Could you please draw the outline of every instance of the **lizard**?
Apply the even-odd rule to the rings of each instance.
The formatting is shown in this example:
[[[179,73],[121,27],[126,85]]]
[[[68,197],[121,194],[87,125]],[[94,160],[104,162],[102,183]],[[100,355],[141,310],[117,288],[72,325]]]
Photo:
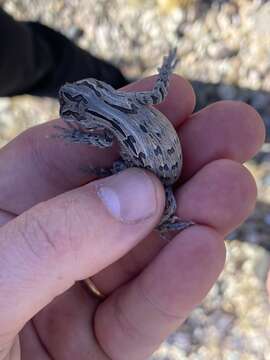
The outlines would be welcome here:
[[[170,50],[168,55],[164,57],[162,65],[158,70],[158,75],[153,89],[149,91],[135,91],[131,92],[114,89],[111,85],[93,78],[84,79],[71,83],[64,84],[59,91],[60,116],[69,127],[59,127],[61,131],[60,137],[74,143],[83,143],[103,148],[108,148],[112,146],[115,139],[118,141],[120,149],[120,160],[116,161],[111,169],[90,169],[98,176],[108,176],[130,167],[137,167],[146,169],[157,175],[164,186],[166,198],[165,209],[161,220],[156,229],[162,234],[171,230],[180,231],[194,224],[192,221],[179,219],[175,214],[176,210],[176,203],[173,192],[172,186],[179,179],[183,165],[181,143],[175,129],[166,116],[154,107],[165,99],[168,92],[170,77],[177,63],[176,48]]]

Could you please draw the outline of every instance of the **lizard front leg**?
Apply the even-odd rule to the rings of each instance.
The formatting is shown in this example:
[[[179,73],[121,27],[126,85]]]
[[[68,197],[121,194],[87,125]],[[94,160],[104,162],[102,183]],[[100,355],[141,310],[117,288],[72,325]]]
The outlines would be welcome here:
[[[75,127],[64,128],[59,126],[54,126],[60,131],[52,136],[65,139],[67,142],[71,142],[81,144],[87,144],[101,148],[107,148],[112,146],[114,138],[110,131],[106,129],[103,129],[99,132],[94,132],[100,129],[97,126],[87,131],[81,128],[79,129]],[[106,177],[112,175],[113,173],[111,169],[103,168],[98,168],[90,166],[84,166],[79,168],[80,170],[92,176],[101,177]]]
[[[53,135],[55,136],[53,137],[59,137],[64,139],[68,141],[69,142],[77,143],[86,144],[92,145],[100,148],[104,148],[111,147],[113,143],[113,136],[110,132],[109,130],[105,129],[102,130],[102,132],[93,132],[96,130],[90,131],[84,131],[79,129],[73,128],[65,128],[58,126],[54,127],[61,131],[61,133]]]

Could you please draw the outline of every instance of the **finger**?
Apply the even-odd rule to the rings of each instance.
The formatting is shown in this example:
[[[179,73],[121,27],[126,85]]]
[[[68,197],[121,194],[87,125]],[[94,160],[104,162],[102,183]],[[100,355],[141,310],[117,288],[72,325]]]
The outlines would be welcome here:
[[[224,236],[242,223],[252,211],[255,205],[257,192],[256,185],[254,179],[248,170],[243,166],[233,161],[221,159],[208,164],[204,167],[189,181],[176,191],[176,198],[179,205],[177,212],[178,216],[185,219],[192,219],[195,223],[204,224],[211,227]]]
[[[258,151],[264,142],[265,136],[265,129],[264,124],[259,114],[251,107],[245,103],[233,101],[222,101],[211,105],[192,115],[179,129],[179,134],[183,149],[183,159],[184,167],[181,176],[182,180],[186,180],[206,164],[212,161],[222,158],[227,158],[242,163],[253,157]]]
[[[16,359],[31,359],[46,360],[50,360],[52,359],[49,354],[46,350],[37,333],[32,321],[27,323],[27,324],[20,333],[20,349],[21,357],[15,358]]]
[[[231,231],[245,220],[254,208],[256,199],[256,185],[253,178],[247,169],[243,166],[233,161],[224,159],[212,162],[204,167],[190,180],[181,187],[176,193],[176,198],[178,206],[177,215],[181,218],[193,221],[198,224],[203,224],[212,228],[221,235],[224,236]],[[148,263],[154,259],[165,244],[165,242],[160,240],[156,233],[152,233],[147,239],[140,243],[125,256],[118,261],[94,276],[92,279],[97,287],[105,294],[110,293],[120,286],[136,276]]]
[[[100,347],[96,340],[91,321],[94,317],[99,301],[89,296],[89,291],[83,287],[81,283],[78,283],[70,289],[55,299],[35,316],[33,320],[34,326],[43,345],[50,355],[50,359],[66,359],[68,353],[69,359],[74,359],[87,360],[91,359],[108,360],[106,356]],[[31,349],[25,349],[25,359],[31,358]]]
[[[73,285],[75,281],[83,279],[96,273],[121,257],[133,247],[156,226],[163,211],[164,205],[164,192],[161,184],[154,176],[138,169],[131,169],[108,178],[91,183],[33,207],[5,225],[0,230],[0,265],[1,271],[0,294],[0,306],[1,310],[0,329],[5,329],[5,333],[9,334],[18,330],[36,313],[58,295]]]
[[[55,139],[50,137],[57,131],[52,126],[63,122],[58,120],[31,128],[19,136],[0,151],[0,167],[1,171],[0,186],[0,207],[4,210],[18,214],[39,202],[43,201],[88,182],[91,178],[87,173],[80,170],[88,165],[99,168],[102,167],[110,167],[113,161],[118,157],[116,148],[104,150],[86,145],[72,144],[68,144],[61,139]],[[190,85],[180,77],[175,75],[172,79],[168,95],[160,108],[176,125],[181,123],[193,111],[194,103],[194,93]],[[151,88],[156,77],[150,77],[125,88],[125,90],[143,90]]]
[[[126,359],[135,360],[146,359],[170,333],[182,324],[192,310],[201,302],[216,280],[223,267],[225,258],[225,249],[223,240],[217,232],[206,226],[194,226],[181,233],[169,244],[159,254],[136,279],[116,291],[98,307],[95,319],[95,327],[97,340],[110,359]]]
[[[5,211],[1,211],[0,209],[0,227],[6,223],[11,220],[15,217],[15,215]]]

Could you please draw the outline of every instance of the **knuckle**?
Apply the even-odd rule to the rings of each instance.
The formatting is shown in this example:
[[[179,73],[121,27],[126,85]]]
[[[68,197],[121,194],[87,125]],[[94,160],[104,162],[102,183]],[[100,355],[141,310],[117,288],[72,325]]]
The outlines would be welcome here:
[[[149,291],[145,289],[143,284],[141,280],[136,283],[137,284],[136,288],[139,298],[141,298],[146,307],[148,307],[154,313],[158,316],[164,321],[176,322],[180,323],[184,320],[182,314],[180,313],[176,313],[169,311],[169,310],[165,304],[159,303],[158,299],[150,295]]]
[[[67,215],[65,211],[61,211],[61,221],[57,221],[60,219],[55,212],[51,212],[46,209],[42,209],[43,205],[39,205],[39,215],[34,211],[27,211],[21,215],[17,230],[22,238],[27,249],[34,258],[38,258],[40,260],[44,260],[50,258],[57,258],[65,256],[70,251],[70,235],[67,227],[62,226],[67,222],[65,220]]]

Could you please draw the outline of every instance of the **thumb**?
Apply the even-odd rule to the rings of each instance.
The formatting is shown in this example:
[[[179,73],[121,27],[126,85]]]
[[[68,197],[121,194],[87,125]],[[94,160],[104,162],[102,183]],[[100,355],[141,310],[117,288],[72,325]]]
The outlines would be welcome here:
[[[118,174],[101,180],[95,181],[35,206],[0,228],[0,306],[1,310],[0,323],[0,340],[2,328],[6,334],[15,335],[24,325],[32,317],[55,297],[63,292],[73,285],[75,281],[81,280],[95,274],[124,255],[151,231],[158,223],[164,207],[164,191],[158,179],[151,174],[139,169],[129,169]]]

